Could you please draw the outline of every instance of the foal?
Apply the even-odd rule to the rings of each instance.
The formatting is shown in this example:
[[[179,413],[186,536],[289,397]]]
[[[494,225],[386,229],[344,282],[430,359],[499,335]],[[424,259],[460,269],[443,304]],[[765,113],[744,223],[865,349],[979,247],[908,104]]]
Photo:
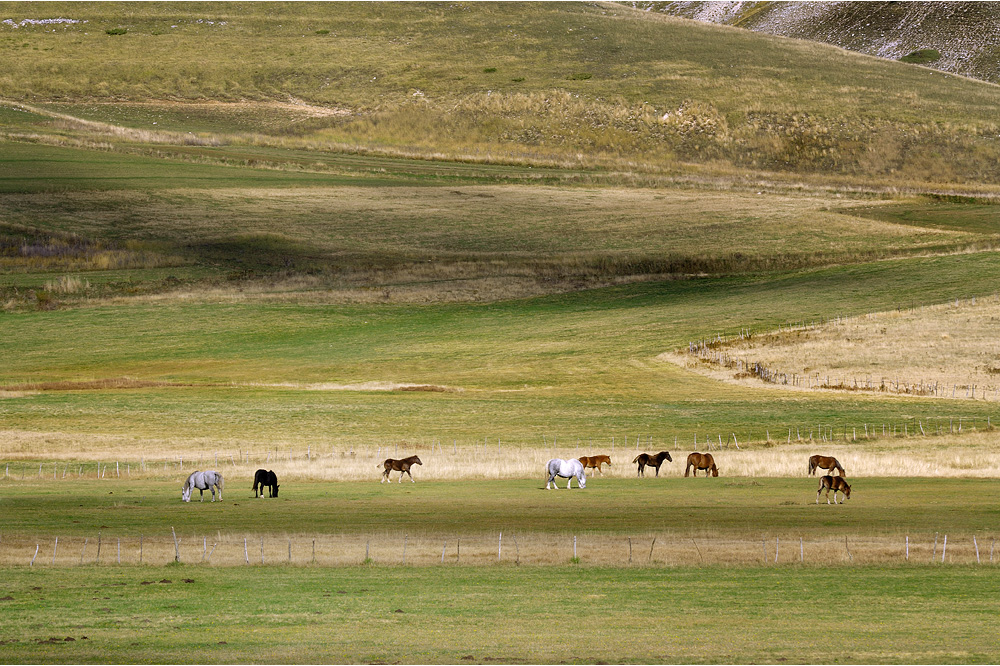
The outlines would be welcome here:
[[[399,483],[401,483],[404,473],[410,476],[411,482],[415,482],[410,471],[411,466],[415,464],[423,465],[418,456],[414,455],[407,458],[400,460],[388,458],[383,463],[384,470],[380,483],[388,481],[390,482],[389,477],[390,472],[395,471],[400,471]]]
[[[659,467],[663,464],[664,460],[672,462],[672,458],[668,451],[662,451],[654,456],[647,453],[640,454],[632,461],[637,464],[637,476],[644,476],[644,469],[647,465],[655,468],[657,477],[658,477]]]
[[[839,503],[843,504],[845,500],[850,498],[851,492],[851,488],[842,476],[836,476],[826,475],[820,478],[820,485],[817,494],[816,503],[818,504],[820,495],[825,489],[828,504],[830,505],[829,494],[832,489],[834,493],[834,503],[837,503],[837,491],[841,492],[843,496]]]

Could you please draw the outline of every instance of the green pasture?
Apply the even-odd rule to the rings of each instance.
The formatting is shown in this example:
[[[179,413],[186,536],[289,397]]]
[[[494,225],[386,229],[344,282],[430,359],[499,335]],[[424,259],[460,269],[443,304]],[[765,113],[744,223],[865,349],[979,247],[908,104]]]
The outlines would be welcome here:
[[[422,467],[413,472],[418,482],[382,484],[376,461],[372,461],[370,482],[327,482],[281,479],[279,498],[255,499],[251,488],[252,475],[227,472],[223,502],[200,501],[196,491],[190,504],[180,501],[180,488],[188,473],[174,468],[169,475],[140,479],[100,479],[78,479],[73,463],[68,478],[41,481],[30,464],[24,481],[17,477],[22,465],[15,463],[8,478],[2,479],[0,506],[5,515],[3,538],[45,539],[75,537],[136,538],[140,535],[169,539],[172,527],[185,544],[197,542],[200,557],[201,536],[223,533],[281,538],[286,535],[382,535],[406,532],[413,536],[448,538],[517,533],[631,536],[660,533],[669,538],[756,540],[777,535],[793,540],[851,536],[911,536],[914,540],[935,534],[980,535],[982,549],[1000,528],[1000,510],[995,503],[998,481],[990,479],[875,477],[852,477],[852,498],[842,505],[816,504],[817,477],[806,476],[804,460],[801,478],[683,477],[683,456],[675,451],[675,462],[663,464],[660,477],[635,478],[630,455],[615,456],[625,477],[591,478],[583,490],[546,490],[543,468],[533,479],[499,480],[473,478],[456,468],[457,481],[420,480]],[[422,452],[425,468],[444,458]],[[725,452],[716,457],[725,465]]]
[[[993,663],[999,658],[993,630],[999,602],[988,590],[997,584],[995,568],[906,566],[744,569],[723,567],[646,569],[572,567],[363,567],[341,568],[264,567],[221,569],[182,565],[167,567],[5,568],[0,592],[7,617],[0,632],[5,662],[28,663],[285,663],[524,663]]]
[[[475,440],[500,437],[514,443],[542,444],[543,436],[603,439],[642,432],[667,441],[737,433],[739,437],[784,439],[786,428],[861,427],[865,424],[957,419],[996,420],[996,404],[988,401],[911,399],[865,395],[761,391],[718,383],[655,358],[662,352],[686,348],[688,342],[747,329],[764,332],[780,325],[965,298],[996,285],[999,264],[991,252],[904,260],[764,276],[651,283],[533,299],[486,304],[352,306],[297,303],[180,303],[108,305],[4,315],[5,355],[0,381],[5,387],[124,378],[194,386],[98,391],[47,391],[9,395],[2,400],[4,427],[36,431],[130,434],[147,437],[213,437],[297,445],[344,441],[355,444],[428,438]],[[372,381],[440,386],[446,392],[352,391],[305,391],[313,384],[358,384]]]

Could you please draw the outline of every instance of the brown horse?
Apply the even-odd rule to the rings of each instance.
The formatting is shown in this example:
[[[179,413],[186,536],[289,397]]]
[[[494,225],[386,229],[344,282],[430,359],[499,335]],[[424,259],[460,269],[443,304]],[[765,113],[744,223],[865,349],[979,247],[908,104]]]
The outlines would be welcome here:
[[[837,503],[837,491],[841,492],[843,496],[840,503],[843,504],[845,500],[850,498],[851,492],[851,488],[842,476],[836,476],[826,475],[820,478],[820,485],[817,494],[816,503],[818,504],[820,495],[825,489],[828,504],[830,504],[829,497],[830,490],[834,491],[834,503]]]
[[[611,458],[607,455],[598,455],[596,456],[583,456],[578,459],[583,465],[586,472],[586,468],[594,468],[603,475],[601,465],[605,463],[611,467]]]
[[[695,478],[699,469],[705,470],[707,476],[710,472],[713,477],[718,477],[718,469],[712,455],[707,453],[704,454],[695,452],[690,454],[687,459],[687,463],[684,476],[688,477],[691,468],[694,467],[694,474]]]
[[[411,466],[415,464],[423,465],[418,456],[414,455],[407,458],[400,460],[390,458],[385,460],[383,464],[384,469],[383,474],[383,478],[379,483],[389,481],[390,472],[395,471],[400,471],[399,483],[401,484],[403,472],[410,476],[411,482],[415,482],[410,471]]]
[[[843,468],[836,458],[828,456],[813,455],[809,458],[808,465],[808,474],[813,475],[815,474],[817,467],[832,471],[837,470],[840,476],[844,476],[845,472]]]
[[[664,460],[672,462],[672,458],[668,451],[662,451],[654,456],[644,453],[638,455],[632,462],[638,464],[637,471],[637,476],[644,476],[644,469],[647,465],[655,468],[657,478],[660,467]]]

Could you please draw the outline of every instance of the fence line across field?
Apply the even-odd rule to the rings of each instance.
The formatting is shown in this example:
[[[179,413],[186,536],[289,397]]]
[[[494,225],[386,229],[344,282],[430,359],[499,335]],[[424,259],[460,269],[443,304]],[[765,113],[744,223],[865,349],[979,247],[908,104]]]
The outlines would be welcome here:
[[[634,534],[629,536],[559,533],[518,532],[440,536],[405,533],[318,535],[175,534],[166,535],[59,537],[0,536],[0,566],[160,566],[176,562],[187,565],[220,566],[385,566],[512,565],[677,566],[726,565],[749,566],[905,564],[997,566],[995,535],[938,533],[881,537],[834,536],[811,539],[789,533],[742,539],[728,539],[682,534]]]
[[[337,478],[321,474],[323,470],[352,470],[345,480],[378,479],[382,473],[373,466],[386,458],[419,453],[427,457],[417,475],[435,477],[431,461],[467,464],[470,451],[493,478],[521,478],[539,475],[534,468],[548,457],[575,457],[605,453],[617,458],[611,473],[621,475],[638,452],[738,451],[757,456],[793,454],[787,450],[773,448],[775,444],[813,446],[851,445],[858,442],[899,444],[944,435],[967,437],[995,431],[989,415],[983,421],[962,417],[912,418],[898,423],[868,422],[857,424],[818,423],[808,426],[759,426],[734,432],[691,432],[666,435],[637,434],[572,437],[542,435],[541,442],[529,443],[500,436],[474,442],[451,440],[447,445],[440,439],[426,438],[342,449],[332,444],[323,451],[311,445],[301,449],[272,447],[161,458],[77,461],[8,460],[2,464],[2,481],[26,481],[111,480],[170,477],[200,469],[215,469],[227,477],[227,489],[231,489],[232,474],[252,476],[255,468],[272,468],[296,479],[318,475],[326,481]],[[905,475],[925,475],[921,470],[905,470]],[[882,469],[894,474],[892,466],[880,465]],[[774,472],[763,476],[781,476],[786,472]],[[1000,453],[994,463],[1000,471]],[[978,475],[996,475],[987,469]]]

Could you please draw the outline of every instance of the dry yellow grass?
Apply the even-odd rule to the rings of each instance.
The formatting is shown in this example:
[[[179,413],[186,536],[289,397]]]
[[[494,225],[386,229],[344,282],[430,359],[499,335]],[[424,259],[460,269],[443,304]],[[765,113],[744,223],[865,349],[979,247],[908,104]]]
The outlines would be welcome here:
[[[758,363],[780,377],[777,382],[780,387],[809,390],[837,389],[997,401],[1000,397],[1000,356],[996,344],[996,323],[1000,318],[1000,297],[995,296],[911,309],[874,313],[858,317],[840,318],[824,324],[771,332],[717,344],[702,354],[668,353],[660,357],[722,380],[761,385],[761,380],[747,373],[745,368]]]
[[[46,479],[95,478],[100,464],[103,478],[172,478],[197,469],[216,469],[226,475],[249,479],[259,467],[274,469],[280,478],[311,481],[379,481],[384,458],[401,458],[417,453],[424,464],[413,469],[416,482],[469,479],[542,479],[545,462],[554,457],[568,458],[605,453],[612,455],[613,466],[604,468],[604,477],[633,478],[636,474],[634,446],[612,448],[609,443],[553,448],[532,447],[515,442],[501,442],[476,443],[436,440],[400,446],[394,443],[338,442],[325,449],[290,442],[274,443],[209,439],[144,439],[126,436],[43,433],[9,430],[0,432],[0,463],[9,465],[0,475]],[[780,444],[729,445],[712,451],[723,478],[804,477],[809,456],[816,453],[838,457],[850,477],[933,477],[988,478],[1000,477],[1000,438],[993,431],[956,434],[866,439],[863,433],[851,441],[798,440],[794,431],[791,444],[785,442],[786,433],[770,433]],[[662,466],[661,476],[682,477],[691,442],[676,447],[656,445],[655,450],[669,449],[675,461]]]

